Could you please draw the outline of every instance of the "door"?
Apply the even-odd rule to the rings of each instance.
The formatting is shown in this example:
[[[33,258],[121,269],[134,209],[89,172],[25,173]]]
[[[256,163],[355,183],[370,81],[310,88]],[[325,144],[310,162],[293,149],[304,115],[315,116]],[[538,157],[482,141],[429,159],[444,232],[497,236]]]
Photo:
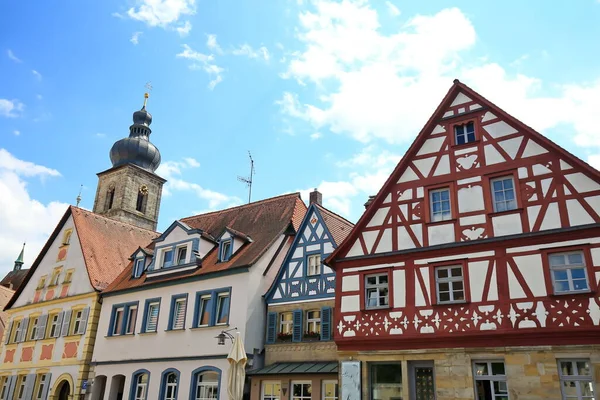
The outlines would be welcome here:
[[[424,362],[409,362],[410,393],[412,400],[435,400],[434,366],[432,361],[426,361]]]
[[[70,384],[66,381],[64,381],[60,389],[58,397],[58,400],[69,400],[70,388]]]

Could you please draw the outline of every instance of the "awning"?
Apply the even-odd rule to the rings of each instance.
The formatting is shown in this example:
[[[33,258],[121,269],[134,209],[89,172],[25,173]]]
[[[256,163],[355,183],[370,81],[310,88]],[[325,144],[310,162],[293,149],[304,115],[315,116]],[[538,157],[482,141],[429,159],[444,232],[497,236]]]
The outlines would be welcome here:
[[[271,375],[294,374],[338,374],[338,362],[280,362],[255,370],[247,371],[247,375]]]

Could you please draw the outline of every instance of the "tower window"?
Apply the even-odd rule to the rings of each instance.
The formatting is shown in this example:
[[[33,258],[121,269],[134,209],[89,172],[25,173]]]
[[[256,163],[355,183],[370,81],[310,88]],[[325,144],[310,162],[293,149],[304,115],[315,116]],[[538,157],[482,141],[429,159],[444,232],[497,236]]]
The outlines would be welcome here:
[[[148,190],[148,189],[146,185],[142,185],[139,190],[138,192],[136,204],[136,211],[143,213],[145,213],[147,200]]]
[[[112,209],[114,197],[115,188],[110,188],[107,193],[105,208],[107,210],[108,210]]]

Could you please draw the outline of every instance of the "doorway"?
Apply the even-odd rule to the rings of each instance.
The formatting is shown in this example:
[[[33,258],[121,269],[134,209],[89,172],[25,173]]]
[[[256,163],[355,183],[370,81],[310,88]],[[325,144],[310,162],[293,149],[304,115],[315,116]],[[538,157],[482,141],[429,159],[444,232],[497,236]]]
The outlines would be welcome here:
[[[410,398],[416,400],[435,400],[434,365],[433,361],[426,361],[410,362],[408,364],[409,370],[410,392]]]
[[[65,380],[60,386],[58,392],[58,400],[70,400],[70,386],[69,382]]]

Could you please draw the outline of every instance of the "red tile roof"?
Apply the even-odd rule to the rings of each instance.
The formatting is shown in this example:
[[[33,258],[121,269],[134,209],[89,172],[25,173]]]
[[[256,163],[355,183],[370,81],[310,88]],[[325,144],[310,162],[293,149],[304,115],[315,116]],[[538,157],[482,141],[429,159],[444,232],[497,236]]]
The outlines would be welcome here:
[[[350,233],[354,225],[349,221],[337,214],[320,205],[316,204],[322,217],[334,240],[338,247]]]
[[[28,273],[29,269],[23,269],[19,270],[13,270],[9,271],[5,277],[0,282],[0,286],[10,287],[14,290],[18,290],[18,289],[24,281],[24,280]]]
[[[240,249],[236,251],[228,262],[217,262],[217,255],[218,251],[212,250],[203,259],[201,268],[183,272],[159,276],[148,279],[145,275],[140,278],[132,278],[131,267],[124,270],[114,282],[104,292],[119,291],[143,286],[150,283],[162,282],[180,279],[184,277],[201,275],[241,267],[251,267],[277,240],[292,224],[296,232],[308,208],[300,198],[299,193],[293,193],[263,200],[240,206],[181,219],[183,223],[194,229],[200,229],[216,238],[227,227],[250,237],[252,241],[244,244]]]

